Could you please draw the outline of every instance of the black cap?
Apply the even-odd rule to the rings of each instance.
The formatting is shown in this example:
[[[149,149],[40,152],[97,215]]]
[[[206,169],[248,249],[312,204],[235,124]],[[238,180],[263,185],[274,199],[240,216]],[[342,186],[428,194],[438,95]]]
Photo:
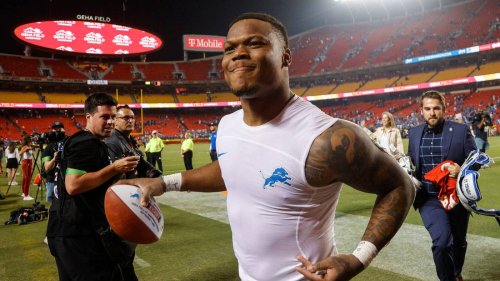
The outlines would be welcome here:
[[[59,122],[60,121],[56,121],[52,124],[51,128],[53,129],[58,128],[64,128],[64,127],[63,123]]]

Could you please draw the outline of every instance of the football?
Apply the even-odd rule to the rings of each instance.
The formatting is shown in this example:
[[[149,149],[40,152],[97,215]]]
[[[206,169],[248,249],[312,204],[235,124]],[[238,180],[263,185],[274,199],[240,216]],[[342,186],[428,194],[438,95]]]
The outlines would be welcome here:
[[[124,239],[137,244],[148,244],[158,241],[162,235],[164,227],[164,219],[160,209],[155,200],[151,197],[150,204],[146,207],[141,206],[140,202],[141,194],[138,187],[131,185],[113,185],[107,191],[105,197],[105,214],[112,230],[118,235]]]

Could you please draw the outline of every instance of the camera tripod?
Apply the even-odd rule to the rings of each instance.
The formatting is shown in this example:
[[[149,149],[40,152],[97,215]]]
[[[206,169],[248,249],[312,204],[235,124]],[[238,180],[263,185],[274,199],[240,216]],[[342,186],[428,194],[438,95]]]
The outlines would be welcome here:
[[[34,177],[35,168],[37,170],[40,175],[42,173],[38,162],[39,162],[40,154],[43,149],[43,145],[41,145],[36,151],[33,160],[33,166],[31,170],[31,177],[29,185],[30,183],[31,185],[31,181]],[[40,197],[41,199],[42,195],[40,191],[45,184],[45,181],[42,176],[40,181],[37,185],[37,190],[36,195],[34,199],[36,205],[39,201],[38,196],[40,192]],[[12,182],[9,178],[8,182],[8,188],[5,194],[6,195],[8,194],[12,185]],[[20,162],[14,171],[14,178],[16,174],[19,167],[20,166],[23,159],[22,160],[22,156],[19,162]],[[22,189],[22,185],[21,183],[21,187]]]

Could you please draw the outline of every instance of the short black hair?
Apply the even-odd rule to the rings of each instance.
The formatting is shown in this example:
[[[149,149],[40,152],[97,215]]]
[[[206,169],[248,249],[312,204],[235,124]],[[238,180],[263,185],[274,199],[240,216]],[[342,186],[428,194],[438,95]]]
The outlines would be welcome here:
[[[121,109],[125,108],[126,109],[130,109],[130,107],[126,104],[124,105],[122,105],[117,107],[117,111],[119,111]]]
[[[273,29],[281,36],[281,38],[284,42],[286,48],[288,48],[289,44],[289,42],[287,30],[283,23],[277,19],[273,16],[265,13],[259,12],[247,12],[249,13],[244,13],[233,19],[229,25],[229,29],[236,23],[242,20],[249,19],[255,19],[267,22],[272,25]]]
[[[100,106],[104,105],[111,106],[117,106],[118,103],[117,103],[116,99],[112,97],[112,96],[105,93],[95,93],[90,96],[85,100],[84,113],[94,114],[97,110],[97,107]]]

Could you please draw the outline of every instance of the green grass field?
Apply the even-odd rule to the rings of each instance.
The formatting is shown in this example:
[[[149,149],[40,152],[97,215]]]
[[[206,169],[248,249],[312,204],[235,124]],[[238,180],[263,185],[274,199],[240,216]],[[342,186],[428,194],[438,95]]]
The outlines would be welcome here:
[[[221,220],[212,219],[202,214],[209,211],[200,205],[196,206],[186,206],[183,202],[176,204],[172,199],[172,204],[162,205],[162,209],[165,216],[165,231],[161,241],[151,245],[142,245],[138,247],[135,267],[140,280],[174,281],[195,280],[211,280],[215,281],[238,280],[237,263],[232,250],[230,229],[228,224]],[[45,235],[46,221],[23,225],[0,225],[0,280],[10,281],[29,280],[58,280],[56,266],[47,246],[43,241]],[[412,209],[409,214],[401,235],[411,235],[398,237],[379,256],[372,266],[353,280],[436,280],[430,258],[430,240],[425,240],[427,234],[422,226],[419,215]],[[464,269],[465,280],[500,280],[500,266],[497,259],[500,254],[500,227],[492,217],[474,215],[470,220],[469,231],[469,251]],[[361,235],[365,224],[356,222],[366,220],[370,213],[375,196],[358,192],[345,186],[342,192],[337,212],[339,227],[335,226],[340,250],[350,251],[351,244],[358,240]],[[491,148],[487,153],[499,163],[486,170],[481,170],[480,186],[483,196],[480,206],[487,208],[500,208],[500,191],[500,138],[490,138]],[[5,200],[0,200],[0,219],[6,221],[11,211],[20,207],[29,205],[32,201],[21,201],[21,186],[12,186]],[[163,163],[165,175],[184,169],[179,152],[179,145],[168,145],[163,153]],[[207,144],[195,144],[194,166],[198,167],[210,161]],[[217,212],[225,208],[222,194],[219,201],[206,203],[213,203],[212,209]],[[5,195],[7,189],[5,173],[0,179],[0,192]],[[355,229],[352,240],[345,243],[346,229]],[[31,194],[34,198],[37,192],[36,186],[32,186]],[[416,250],[414,258],[405,252]],[[396,256],[391,256],[393,252],[390,247],[394,245]],[[185,195],[195,197],[200,195],[193,193]],[[412,243],[420,238],[426,241]],[[413,269],[418,273],[405,273]],[[20,174],[16,181],[22,182]],[[410,236],[416,232],[419,237]],[[432,273],[427,275],[418,271]],[[168,198],[161,202],[170,202]],[[350,223],[350,227],[342,226]],[[418,259],[420,255],[427,257]]]

